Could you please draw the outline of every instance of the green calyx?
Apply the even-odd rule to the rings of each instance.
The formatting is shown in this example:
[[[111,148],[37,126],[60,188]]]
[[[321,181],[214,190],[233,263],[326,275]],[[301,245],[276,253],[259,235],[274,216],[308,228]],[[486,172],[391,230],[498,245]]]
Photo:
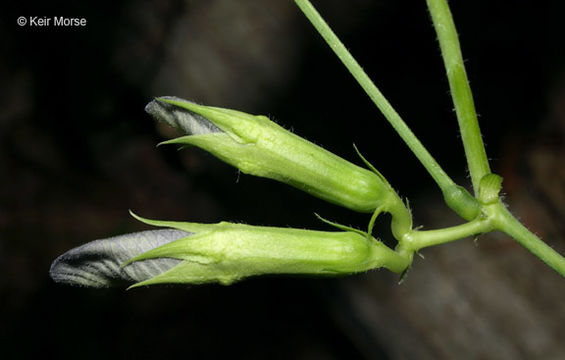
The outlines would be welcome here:
[[[132,214],[137,219],[148,224],[173,228],[193,233],[193,234],[150,250],[128,260],[121,267],[126,267],[133,262],[159,258],[172,258],[183,260],[180,264],[165,272],[144,281],[134,284],[132,287],[164,283],[181,283],[194,284],[217,282],[227,285],[247,277],[265,274],[301,274],[323,276],[344,275],[361,272],[380,267],[399,273],[408,267],[409,262],[375,239],[366,237],[354,232],[328,232],[297,229],[253,226],[225,222],[210,224],[148,220]]]
[[[211,153],[223,161],[236,167],[246,174],[269,178],[291,185],[319,198],[356,211],[369,213],[380,207],[383,211],[404,206],[396,193],[381,175],[362,168],[286,130],[264,116],[257,116],[233,110],[200,105],[177,98],[162,97],[155,100],[147,106],[147,111],[159,119],[167,118],[171,113],[184,111],[183,116],[198,116],[200,123],[207,122],[218,131],[189,131],[189,135],[163,142],[163,144],[176,144],[197,146]],[[173,126],[185,129],[178,121]]]

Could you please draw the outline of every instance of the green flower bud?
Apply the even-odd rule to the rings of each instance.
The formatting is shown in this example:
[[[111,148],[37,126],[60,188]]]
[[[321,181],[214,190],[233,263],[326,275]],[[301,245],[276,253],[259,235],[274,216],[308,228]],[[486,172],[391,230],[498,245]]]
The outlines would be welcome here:
[[[215,282],[227,285],[247,277],[268,274],[298,274],[320,276],[336,276],[356,273],[383,266],[398,274],[408,267],[410,261],[399,255],[374,238],[347,231],[333,232],[315,231],[287,228],[262,227],[223,222],[216,224],[203,224],[183,222],[157,221],[134,217],[146,223],[170,228],[130,234],[94,241],[71,250],[57,258],[51,266],[50,275],[57,282],[73,285],[96,287],[103,287],[133,283],[132,287],[166,283],[176,283],[195,284]]]
[[[312,143],[288,131],[261,115],[253,115],[233,110],[199,105],[178,98],[162,97],[147,104],[146,111],[156,118],[189,134],[163,143],[197,146],[211,153],[220,159],[238,168],[244,173],[274,179],[293,186],[327,201],[361,212],[372,212],[379,207],[381,212],[404,207],[400,198],[381,175],[359,167]]]

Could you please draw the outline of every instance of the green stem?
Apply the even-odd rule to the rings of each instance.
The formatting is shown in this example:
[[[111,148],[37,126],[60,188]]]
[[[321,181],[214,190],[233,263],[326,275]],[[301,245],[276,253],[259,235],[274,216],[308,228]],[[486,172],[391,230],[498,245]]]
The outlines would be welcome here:
[[[483,206],[483,216],[479,216],[474,220],[464,224],[436,230],[422,231],[414,230],[410,232],[400,241],[397,250],[400,254],[408,254],[426,247],[442,244],[467,237],[498,230],[503,232],[513,238],[524,247],[565,278],[565,258],[530,231],[513,216],[501,202]]]
[[[538,237],[530,231],[521,223],[501,204],[497,204],[498,208],[494,219],[496,228],[502,231],[514,239],[524,247],[561,275],[561,276],[565,277],[565,258],[544,242]]]
[[[458,121],[463,144],[475,195],[478,195],[479,184],[482,177],[490,173],[489,165],[481,135],[472,94],[467,77],[464,65],[457,33],[455,27],[449,7],[446,0],[426,0],[430,12],[435,30],[437,34],[453,100]]]
[[[416,137],[392,106],[374,84],[317,11],[308,0],[295,0],[296,3],[323,38],[357,81],[381,112],[424,166],[442,190],[455,186],[454,182],[443,170],[440,166]]]
[[[405,248],[409,248],[416,251],[426,247],[442,244],[491,231],[493,228],[491,221],[489,219],[482,217],[478,217],[474,220],[460,225],[436,230],[419,231],[415,230],[407,235],[407,243],[402,245]]]

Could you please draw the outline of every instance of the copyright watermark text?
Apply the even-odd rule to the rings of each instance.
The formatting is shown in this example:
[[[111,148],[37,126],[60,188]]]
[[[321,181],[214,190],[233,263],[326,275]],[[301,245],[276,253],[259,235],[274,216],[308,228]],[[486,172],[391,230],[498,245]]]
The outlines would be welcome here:
[[[17,23],[19,26],[38,27],[85,27],[87,24],[87,18],[77,18],[58,16],[53,17],[39,16],[21,16],[17,18]]]

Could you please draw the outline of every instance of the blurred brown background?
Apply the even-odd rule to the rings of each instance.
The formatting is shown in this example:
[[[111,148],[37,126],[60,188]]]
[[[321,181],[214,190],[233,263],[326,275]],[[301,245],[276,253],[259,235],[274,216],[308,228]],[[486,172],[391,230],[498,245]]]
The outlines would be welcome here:
[[[48,278],[49,265],[56,256],[87,241],[147,228],[128,217],[128,208],[146,217],[207,222],[226,220],[265,225],[328,229],[313,217],[314,212],[339,222],[365,228],[369,216],[346,211],[269,180],[251,178],[196,149],[155,148],[156,143],[173,135],[153,122],[142,109],[153,96],[174,95],[208,104],[267,115],[298,134],[358,164],[352,142],[412,204],[416,223],[431,229],[460,221],[444,208],[437,187],[289,0],[164,1],[72,2],[6,1],[0,16],[0,234],[0,349],[2,358],[108,358],[383,359],[448,359],[453,358],[552,359],[565,358],[565,281],[507,237],[495,234],[425,250],[402,286],[395,275],[380,271],[341,279],[257,278],[231,286],[169,287],[96,290],[58,286]],[[454,1],[452,5],[493,170],[504,176],[505,199],[528,226],[565,255],[565,141],[565,29],[562,20],[565,7],[560,0],[503,2],[482,0],[470,2]],[[439,52],[423,1],[333,1],[314,2],[377,84],[445,169],[462,183],[469,183]],[[87,18],[85,28],[36,28],[16,25],[18,16],[62,16]],[[383,239],[389,241],[385,217],[381,220]]]

